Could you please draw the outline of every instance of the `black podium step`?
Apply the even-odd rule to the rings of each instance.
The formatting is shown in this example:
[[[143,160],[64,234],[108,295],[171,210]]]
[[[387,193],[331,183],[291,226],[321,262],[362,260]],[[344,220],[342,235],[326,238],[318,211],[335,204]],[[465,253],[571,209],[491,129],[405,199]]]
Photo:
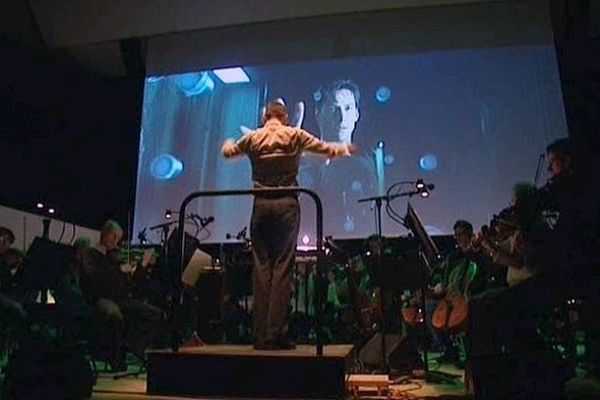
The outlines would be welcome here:
[[[347,366],[353,345],[336,345],[324,346],[323,356],[317,356],[315,346],[298,346],[295,350],[265,351],[254,350],[252,346],[238,345],[209,345],[201,347],[181,349],[178,353],[169,350],[149,352],[148,364],[147,393],[151,395],[166,395],[257,398],[269,398],[340,399],[346,397],[345,379]]]

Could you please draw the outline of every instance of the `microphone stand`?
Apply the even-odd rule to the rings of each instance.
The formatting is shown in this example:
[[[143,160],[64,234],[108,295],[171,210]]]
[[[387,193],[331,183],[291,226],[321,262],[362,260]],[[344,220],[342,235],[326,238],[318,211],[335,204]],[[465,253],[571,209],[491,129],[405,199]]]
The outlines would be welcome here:
[[[165,303],[164,304],[166,308],[166,318],[168,326],[176,337],[177,344],[179,341],[179,322],[175,315],[175,306],[174,302],[176,301],[173,297],[171,284],[173,284],[172,279],[169,277],[169,285],[167,290],[169,294],[163,293]],[[173,225],[178,224],[178,220],[174,220],[172,221],[156,225],[149,228],[150,231],[161,230],[161,236],[163,267],[168,272],[169,254],[169,248],[168,243],[170,227]]]
[[[359,199],[357,203],[370,202],[375,201],[376,228],[378,239],[378,249],[376,262],[378,271],[381,271],[382,265],[382,255],[384,250],[382,236],[382,221],[381,210],[383,201],[390,201],[399,197],[410,197],[421,193],[421,190],[412,190],[414,191],[403,192],[393,195],[377,196]],[[382,373],[389,374],[390,372],[389,360],[387,356],[386,343],[387,328],[386,327],[387,321],[385,309],[386,306],[385,299],[387,291],[381,286],[381,311],[382,319],[379,331],[381,335],[381,341],[380,345],[381,353],[381,358],[383,369]]]

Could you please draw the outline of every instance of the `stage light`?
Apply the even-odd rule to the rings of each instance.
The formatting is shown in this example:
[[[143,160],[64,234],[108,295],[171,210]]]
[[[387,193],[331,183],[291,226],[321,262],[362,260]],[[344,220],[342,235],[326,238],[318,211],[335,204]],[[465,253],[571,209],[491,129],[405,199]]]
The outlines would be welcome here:
[[[226,84],[237,83],[243,83],[250,82],[250,78],[241,67],[234,67],[228,68],[216,69],[212,71],[222,82]]]
[[[429,192],[426,190],[425,190],[421,192],[420,195],[422,198],[426,198],[429,197]]]
[[[49,214],[53,214],[55,213],[55,209],[53,208],[49,208],[48,211]]]
[[[305,234],[305,236],[304,234],[301,240],[302,242],[305,246],[309,244],[310,242],[310,238],[309,236]]]
[[[380,148],[384,148],[385,144],[386,143],[382,140],[381,140],[377,143],[377,147]]]
[[[171,219],[172,217],[172,211],[168,209],[165,212],[165,219]]]
[[[173,156],[169,154],[161,154],[154,159],[151,163],[150,167],[152,176],[157,179],[162,180],[168,180],[173,179],[180,175],[183,170],[183,163],[179,160]]]
[[[418,179],[415,184],[417,189],[420,190],[422,190],[426,188],[424,181],[422,179]]]
[[[42,204],[44,203],[38,202],[36,206],[38,209],[43,209],[44,205]]]

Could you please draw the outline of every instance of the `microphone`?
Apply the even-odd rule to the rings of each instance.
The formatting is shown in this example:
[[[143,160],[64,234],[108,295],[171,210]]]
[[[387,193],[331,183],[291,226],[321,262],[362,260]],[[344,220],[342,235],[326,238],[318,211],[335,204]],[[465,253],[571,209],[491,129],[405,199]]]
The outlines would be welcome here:
[[[428,190],[432,190],[436,187],[435,186],[434,184],[427,184],[422,180],[424,179],[419,179],[413,183],[415,183],[415,185],[416,189],[420,191]]]
[[[421,185],[417,187],[417,194],[418,194],[423,198],[428,198],[430,194],[430,190],[431,191],[435,188],[435,184],[426,184],[423,182],[421,182]]]

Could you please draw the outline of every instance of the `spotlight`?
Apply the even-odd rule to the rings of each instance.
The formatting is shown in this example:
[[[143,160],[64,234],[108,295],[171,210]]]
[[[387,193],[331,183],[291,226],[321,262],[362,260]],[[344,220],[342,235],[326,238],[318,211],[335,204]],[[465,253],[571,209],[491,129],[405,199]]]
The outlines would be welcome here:
[[[382,140],[381,140],[377,142],[377,147],[380,148],[384,148],[385,144],[386,143]]]
[[[429,197],[429,192],[426,190],[425,190],[421,192],[420,195],[422,198],[426,198]]]
[[[418,190],[422,190],[425,189],[426,186],[423,180],[422,179],[418,179],[416,182],[416,187]]]
[[[53,208],[49,208],[48,211],[49,214],[53,214],[55,213],[55,209]]]
[[[215,69],[212,71],[224,84],[251,82],[249,77],[242,67],[231,67],[233,68],[227,68]]]
[[[43,203],[39,202],[36,204],[36,207],[39,209],[43,209],[44,206]]]
[[[168,209],[165,212],[165,219],[171,219],[172,217],[172,211]]]

